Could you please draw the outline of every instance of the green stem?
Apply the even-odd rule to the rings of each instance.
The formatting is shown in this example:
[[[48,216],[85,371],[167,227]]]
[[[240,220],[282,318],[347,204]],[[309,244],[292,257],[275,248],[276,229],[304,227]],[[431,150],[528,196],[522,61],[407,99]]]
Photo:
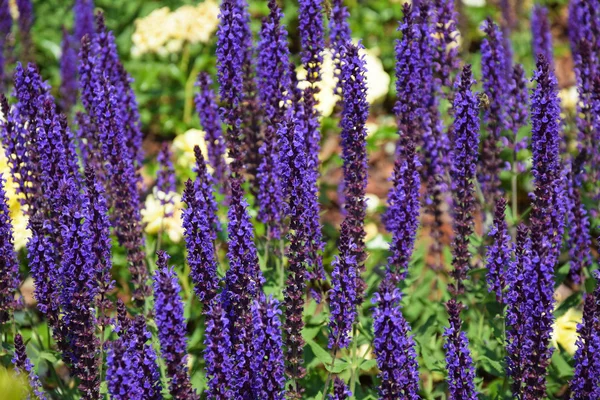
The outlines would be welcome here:
[[[352,350],[352,369],[350,383],[350,390],[355,398],[355,390],[356,378],[358,371],[358,366],[356,365],[357,347],[357,323],[354,323],[353,326]]]

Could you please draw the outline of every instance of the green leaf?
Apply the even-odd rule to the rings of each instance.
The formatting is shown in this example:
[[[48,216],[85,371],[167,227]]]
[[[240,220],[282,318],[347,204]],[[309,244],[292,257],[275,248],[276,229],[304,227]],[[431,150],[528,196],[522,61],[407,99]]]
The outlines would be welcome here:
[[[52,353],[50,352],[44,351],[39,354],[39,358],[42,359],[46,360],[53,364],[57,362],[58,360],[56,356]]]
[[[368,371],[374,368],[376,365],[377,364],[375,359],[371,359],[369,360],[363,360],[359,367],[361,369],[359,370]]]
[[[332,357],[330,353],[314,341],[310,340],[306,342],[308,344],[315,355],[317,359],[327,366],[331,365],[332,359]]]
[[[505,375],[505,371],[504,366],[500,362],[493,360],[487,356],[481,355],[479,358],[479,363],[481,364],[485,371],[495,376],[502,377]]]
[[[320,331],[321,330],[321,326],[317,326],[311,327],[305,326],[302,331],[302,337],[304,338],[305,342],[312,341],[317,335]]]
[[[572,377],[573,371],[571,367],[561,354],[557,351],[554,351],[551,361],[554,368],[555,367],[558,373],[560,378],[567,378]]]

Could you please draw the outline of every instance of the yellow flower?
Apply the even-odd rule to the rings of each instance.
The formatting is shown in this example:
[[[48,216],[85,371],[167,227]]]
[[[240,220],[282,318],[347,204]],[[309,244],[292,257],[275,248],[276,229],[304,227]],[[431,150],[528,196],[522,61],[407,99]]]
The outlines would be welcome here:
[[[384,70],[381,60],[375,55],[374,51],[367,49],[361,49],[360,54],[364,57],[366,70],[367,92],[367,102],[373,103],[385,97],[389,91],[390,77]],[[326,49],[323,54],[323,62],[321,66],[321,81],[316,84],[320,90],[317,96],[318,103],[317,108],[323,117],[330,116],[339,98],[338,94],[335,94],[336,80],[334,76],[335,66],[332,59],[331,51]],[[297,71],[297,75],[300,82],[299,87],[304,88],[309,84],[305,81],[306,73],[305,68],[301,67]]]
[[[204,131],[197,129],[190,129],[183,134],[176,136],[173,142],[173,149],[175,150],[178,164],[185,168],[191,168],[195,163],[194,147],[198,145],[206,161],[207,157],[207,150],[206,143],[204,139],[205,135]],[[207,164],[208,172],[212,172],[211,166]]]
[[[132,56],[137,57],[147,53],[155,53],[163,56],[181,51],[184,43],[205,43],[209,41],[217,28],[219,8],[216,2],[210,0],[198,4],[197,6],[185,5],[171,12],[168,7],[156,9],[147,16],[135,21],[135,31],[132,37]]]
[[[28,219],[26,215],[24,214],[20,200],[23,196],[16,193],[16,186],[12,179],[8,162],[3,151],[0,151],[0,173],[5,182],[3,182],[8,204],[10,216],[12,220],[14,244],[15,250],[19,250],[25,246],[29,237],[31,236],[31,232],[27,229]]]
[[[574,110],[577,104],[578,100],[578,92],[576,86],[571,86],[571,87],[560,90],[559,95],[560,101],[561,99],[561,104],[564,109],[570,110]]]
[[[161,232],[167,233],[171,241],[175,243],[180,242],[183,236],[183,229],[181,221],[182,209],[182,204],[180,195],[174,192],[166,193],[159,191],[155,191],[148,195],[145,202],[145,206],[142,212],[143,221],[146,225],[145,232],[149,234],[157,234]]]
[[[553,328],[552,343],[557,349],[559,345],[566,350],[569,354],[573,355],[577,349],[576,342],[578,337],[577,330],[577,324],[581,322],[582,318],[582,312],[574,308],[571,308],[562,316],[556,319]]]

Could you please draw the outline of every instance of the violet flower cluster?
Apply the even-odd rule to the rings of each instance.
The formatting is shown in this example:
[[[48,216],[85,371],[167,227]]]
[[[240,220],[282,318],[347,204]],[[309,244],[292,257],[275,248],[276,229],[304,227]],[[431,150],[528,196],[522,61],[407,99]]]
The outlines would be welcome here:
[[[7,203],[6,193],[4,187],[6,182],[0,173],[0,325],[5,323],[13,318],[12,314],[15,304],[15,297],[19,283],[19,266],[13,244],[13,231],[12,224]]]

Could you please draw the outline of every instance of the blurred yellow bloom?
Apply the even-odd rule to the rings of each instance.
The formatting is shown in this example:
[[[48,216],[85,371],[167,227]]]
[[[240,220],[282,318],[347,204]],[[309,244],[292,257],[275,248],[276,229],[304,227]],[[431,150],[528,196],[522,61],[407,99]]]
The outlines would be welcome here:
[[[30,389],[27,379],[27,375],[23,373],[17,375],[12,369],[10,370],[0,365],[0,391],[3,400],[24,400],[30,397],[28,396]]]
[[[561,99],[561,104],[564,109],[570,110],[574,110],[577,104],[578,100],[578,92],[576,86],[571,86],[571,87],[560,90],[559,95],[560,101]]]
[[[132,37],[132,56],[137,57],[147,53],[155,53],[163,56],[172,53],[179,52],[185,42],[192,43],[207,43],[217,29],[219,8],[216,2],[209,0],[195,6],[185,5],[173,11],[166,7],[156,9],[147,16],[135,21],[135,31]]]
[[[204,131],[197,129],[190,129],[183,134],[176,136],[173,142],[173,148],[176,154],[177,163],[184,168],[191,168],[195,163],[194,147],[198,145],[205,160],[207,160],[207,150],[206,143],[204,139],[205,135]],[[212,168],[207,162],[207,168],[212,174]]]
[[[183,230],[181,218],[182,212],[182,204],[180,195],[174,192],[166,193],[159,191],[155,191],[148,195],[145,202],[145,206],[142,212],[143,221],[146,225],[145,232],[149,234],[157,234],[161,231],[168,234],[171,241],[175,243],[180,242],[183,236]]]
[[[12,179],[8,162],[3,151],[0,151],[0,173],[5,181],[4,186],[8,202],[9,211],[13,226],[14,247],[17,251],[25,246],[31,234],[27,228],[28,222],[28,218],[23,212],[22,206],[19,200],[22,196],[22,195],[17,194],[15,184]]]
[[[389,91],[390,77],[385,71],[381,61],[372,50],[367,49],[363,49],[359,52],[364,58],[367,71],[366,73],[367,89],[367,102],[373,103],[385,97]],[[321,74],[322,80],[316,84],[321,91],[316,95],[319,102],[317,107],[322,116],[330,116],[339,98],[334,92],[336,87],[336,80],[334,76],[335,69],[330,50],[326,49],[323,55],[323,62],[321,68]],[[301,67],[297,71],[297,75],[300,82],[299,85],[302,89],[307,86],[305,69]]]
[[[582,312],[574,308],[571,308],[562,316],[556,319],[553,329],[552,341],[554,347],[558,348],[558,344],[570,354],[573,355],[577,349],[576,342],[578,337],[577,330],[577,325],[582,321]]]

